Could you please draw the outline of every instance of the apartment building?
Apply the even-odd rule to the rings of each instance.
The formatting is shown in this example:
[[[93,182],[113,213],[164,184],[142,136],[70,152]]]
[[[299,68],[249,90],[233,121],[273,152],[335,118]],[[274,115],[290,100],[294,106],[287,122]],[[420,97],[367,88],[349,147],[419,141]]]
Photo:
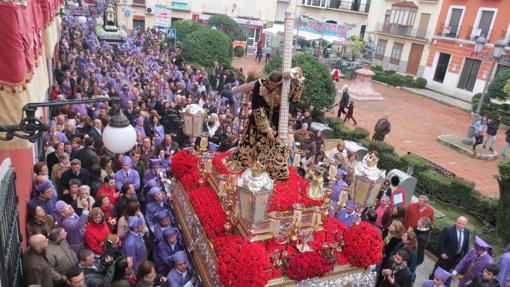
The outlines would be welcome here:
[[[467,100],[471,100],[472,96],[477,93],[482,92],[486,81],[490,81],[495,74],[510,67],[509,47],[510,37],[510,1],[478,0],[463,1],[459,0],[444,0],[427,59],[424,76],[428,81],[428,88]],[[489,75],[490,68],[494,61],[493,55],[494,43],[502,38],[506,44],[506,54],[501,57],[494,70],[493,75]],[[487,43],[481,52],[476,53],[474,49],[476,40],[482,37]]]
[[[369,21],[367,29],[376,46],[374,57],[373,64],[382,66],[386,69],[391,69],[401,73],[417,76],[421,76],[424,72],[429,46],[431,40],[441,7],[441,0],[394,1],[388,0],[373,1],[368,17]]]

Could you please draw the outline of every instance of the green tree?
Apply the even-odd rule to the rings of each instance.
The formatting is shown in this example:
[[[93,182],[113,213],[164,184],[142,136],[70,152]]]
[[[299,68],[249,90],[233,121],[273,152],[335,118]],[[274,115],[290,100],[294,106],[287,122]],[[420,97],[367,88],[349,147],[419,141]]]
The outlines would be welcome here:
[[[500,99],[503,100],[507,98],[507,94],[506,94],[503,89],[509,79],[510,81],[510,69],[506,69],[498,73],[494,78],[490,84],[488,90],[488,94],[490,98]]]
[[[292,64],[293,67],[298,66],[302,69],[305,79],[301,100],[299,106],[305,108],[313,105],[315,108],[320,109],[331,106],[335,100],[336,94],[336,89],[326,66],[318,61],[308,54],[297,53],[293,55]],[[264,69],[266,75],[273,71],[282,69],[282,57],[273,57]]]
[[[497,233],[506,241],[510,241],[510,224],[507,223],[510,222],[510,164],[509,160],[498,162],[499,175],[498,180],[500,191],[499,204],[497,213],[496,228]]]
[[[503,89],[503,91],[506,95],[506,98],[509,99],[510,99],[510,79],[508,80],[507,81]]]
[[[180,20],[182,21],[177,21],[172,23],[172,28],[176,30],[176,35],[178,43],[179,42],[183,42],[186,37],[187,36],[194,32],[198,30],[207,30],[207,27],[192,20]]]
[[[233,40],[244,40],[245,36],[240,27],[233,19],[228,16],[224,15],[214,15],[208,19],[208,24],[212,29],[213,25],[218,30],[223,32],[229,36]]]
[[[209,29],[200,29],[185,37],[183,44],[183,56],[187,61],[197,63],[206,67],[212,67],[215,61],[223,65],[230,66],[232,60],[233,52],[231,40],[226,34],[220,31]]]
[[[351,49],[352,60],[355,60],[359,55],[362,52],[364,44],[364,40],[361,38],[357,36],[352,36],[348,39],[353,43],[353,47],[352,45]]]

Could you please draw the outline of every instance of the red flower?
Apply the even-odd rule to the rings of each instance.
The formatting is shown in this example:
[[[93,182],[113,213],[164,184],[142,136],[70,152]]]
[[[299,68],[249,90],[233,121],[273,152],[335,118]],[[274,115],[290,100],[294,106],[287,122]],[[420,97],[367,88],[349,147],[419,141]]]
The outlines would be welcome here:
[[[180,181],[185,190],[189,192],[191,190],[199,187],[200,182],[199,184],[200,179],[202,179],[202,175],[199,171],[198,169],[191,169],[190,173],[187,174],[182,177]]]
[[[346,230],[344,238],[344,251],[351,265],[362,268],[366,268],[370,265],[379,263],[382,258],[383,243],[381,235],[377,228],[366,222],[361,222],[357,225],[354,225]]]
[[[285,273],[289,278],[298,282],[309,278],[320,277],[324,276],[328,272],[332,270],[334,266],[323,256],[319,252],[313,251],[301,253],[295,256],[289,261],[288,266]]]
[[[309,185],[309,183],[299,175],[293,167],[289,167],[289,177],[286,181],[282,182],[275,182],[272,197],[268,208],[268,212],[274,211],[278,211],[291,210],[294,203],[300,203],[307,207],[314,206],[318,206],[322,205],[323,201],[321,200],[313,200],[308,197],[306,191]]]
[[[240,287],[250,286],[257,287],[261,287],[267,284],[272,274],[271,266],[269,256],[262,243],[249,243],[245,241],[237,235],[229,235],[224,237],[219,237],[213,241],[214,248],[218,258],[218,265],[217,272],[222,282],[225,286]]]
[[[235,174],[239,174],[239,172],[233,171],[231,170],[225,165],[224,160],[227,157],[232,155],[232,153],[227,151],[228,152],[223,152],[214,157],[212,161],[213,166],[216,171],[221,174],[227,174],[225,175]]]
[[[208,185],[203,185],[202,187],[189,191],[189,198],[202,225],[205,231],[209,236],[209,237],[214,239],[218,236],[223,236],[225,231],[224,226],[227,220],[226,215],[215,192]]]
[[[191,152],[188,148],[188,150],[182,150],[177,153],[172,157],[171,170],[172,174],[180,181],[185,175],[198,170],[198,164],[199,158],[191,154]]]

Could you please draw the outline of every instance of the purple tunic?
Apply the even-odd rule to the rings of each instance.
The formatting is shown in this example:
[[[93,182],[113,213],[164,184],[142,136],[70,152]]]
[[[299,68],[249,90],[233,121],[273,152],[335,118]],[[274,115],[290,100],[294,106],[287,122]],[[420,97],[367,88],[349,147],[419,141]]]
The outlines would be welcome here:
[[[133,169],[129,169],[127,177],[125,173],[125,171],[121,169],[121,170],[117,171],[114,176],[115,180],[115,185],[117,190],[121,190],[122,185],[126,182],[127,182],[134,185],[135,190],[138,190],[140,187],[140,179],[139,175],[137,171]]]
[[[474,279],[475,276],[480,273],[489,265],[495,263],[492,257],[489,253],[485,253],[485,254],[479,257],[476,254],[476,252],[473,248],[469,253],[465,255],[462,259],[457,265],[454,270],[459,274],[463,274],[464,275],[463,279],[459,283],[458,287],[463,287]]]
[[[437,287],[434,284],[433,280],[428,280],[424,282],[421,286],[422,287]],[[447,287],[443,284],[440,286],[438,287]]]
[[[345,226],[350,227],[354,222],[357,216],[356,212],[353,212],[353,213],[349,215],[344,207],[339,212],[335,217],[337,219],[342,222]]]
[[[132,257],[133,263],[133,269],[136,270],[140,262],[147,259],[145,243],[143,239],[143,234],[137,234],[131,231],[129,231],[122,245],[122,251],[123,255],[128,257]]]
[[[497,279],[501,287],[506,286],[506,283],[510,282],[510,251],[508,251],[505,253],[500,257],[498,265],[500,269]]]
[[[77,253],[78,253],[83,246],[83,242],[84,236],[86,229],[86,224],[88,220],[89,214],[89,210],[83,210],[81,216],[78,216],[75,212],[72,216],[62,219],[60,223],[61,227],[64,228],[67,233],[67,240],[71,248]]]

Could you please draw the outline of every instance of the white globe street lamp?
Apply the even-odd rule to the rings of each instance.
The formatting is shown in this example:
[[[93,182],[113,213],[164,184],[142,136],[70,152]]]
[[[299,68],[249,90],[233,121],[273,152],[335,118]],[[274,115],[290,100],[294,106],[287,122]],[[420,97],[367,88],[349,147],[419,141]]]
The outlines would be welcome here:
[[[136,134],[135,130],[125,115],[120,111],[112,117],[107,127],[104,129],[102,137],[103,137],[103,142],[106,148],[111,151],[115,153],[123,153],[127,152],[132,149],[136,142]]]

